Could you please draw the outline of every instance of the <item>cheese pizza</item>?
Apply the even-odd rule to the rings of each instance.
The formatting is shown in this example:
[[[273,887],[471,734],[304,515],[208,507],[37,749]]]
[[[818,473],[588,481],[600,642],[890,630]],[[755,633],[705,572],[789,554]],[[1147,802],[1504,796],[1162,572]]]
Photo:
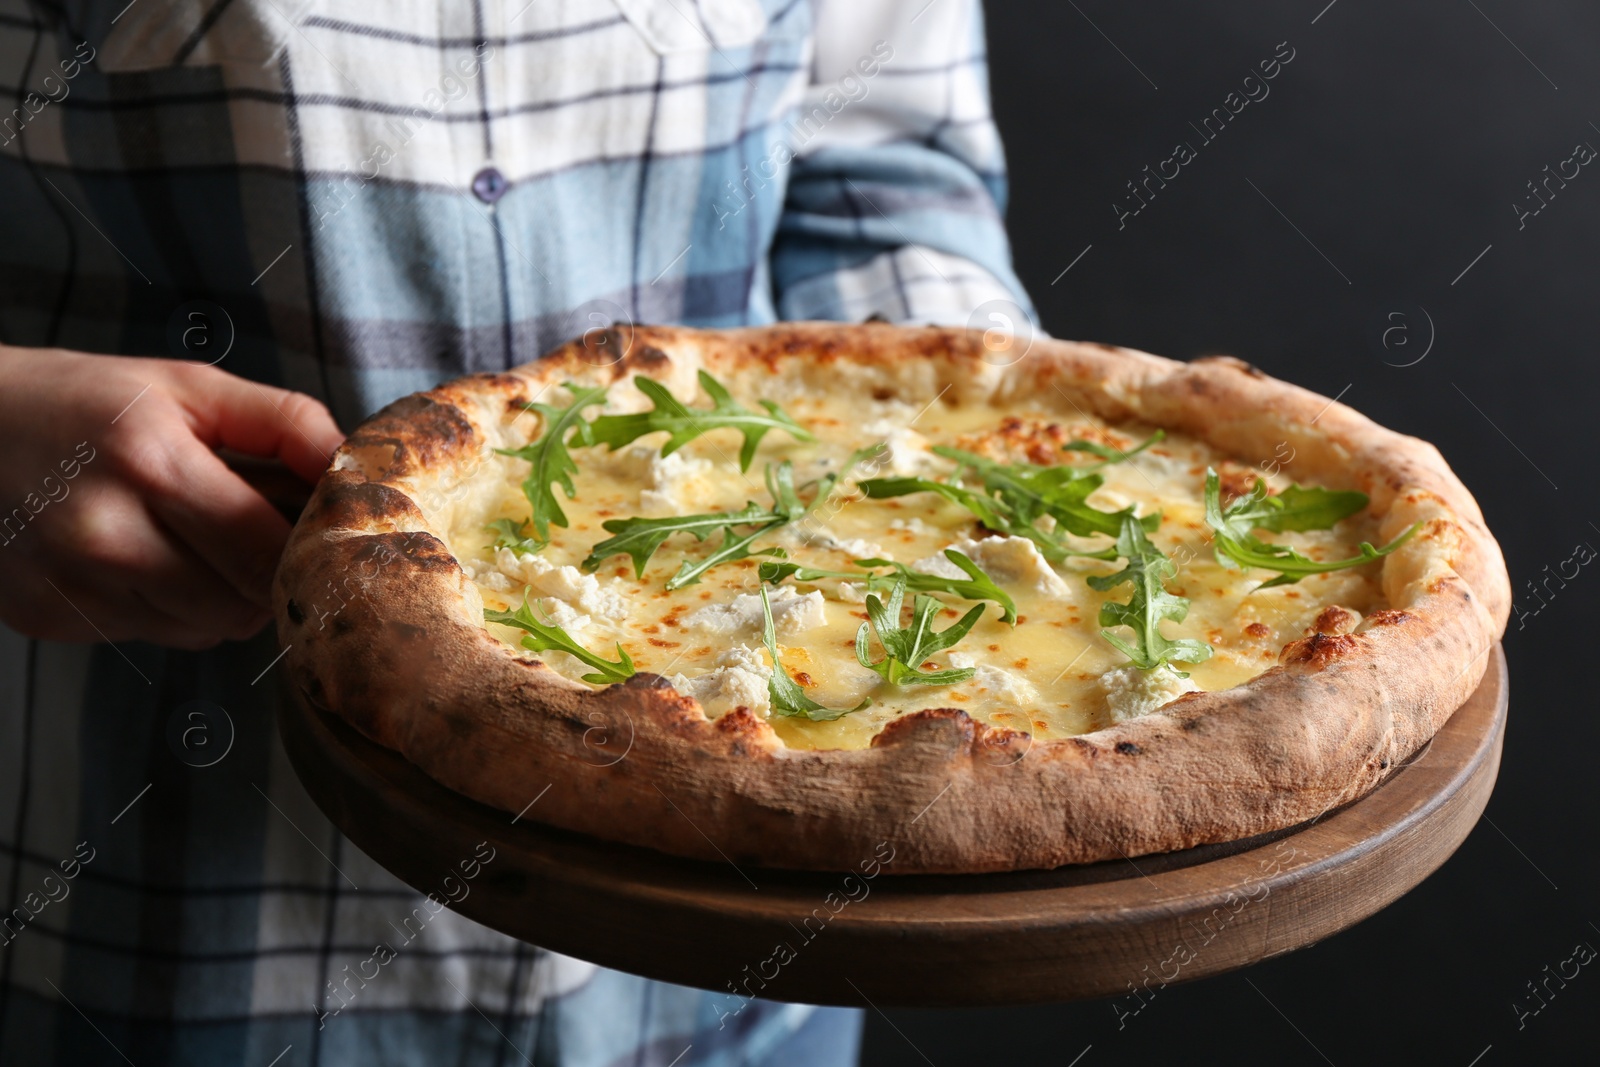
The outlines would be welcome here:
[[[466,378],[392,404],[349,438],[295,531],[276,582],[276,608],[294,691],[470,798],[567,829],[690,856],[796,868],[844,869],[894,835],[897,873],[1033,869],[1183,848],[1289,827],[1363,795],[1431,737],[1480,680],[1511,599],[1504,564],[1473,500],[1433,448],[1229,358],[1182,364],[1123,349],[1038,339],[1022,358],[997,359],[976,331],[789,323],[733,332],[650,327],[577,341],[510,373]]]

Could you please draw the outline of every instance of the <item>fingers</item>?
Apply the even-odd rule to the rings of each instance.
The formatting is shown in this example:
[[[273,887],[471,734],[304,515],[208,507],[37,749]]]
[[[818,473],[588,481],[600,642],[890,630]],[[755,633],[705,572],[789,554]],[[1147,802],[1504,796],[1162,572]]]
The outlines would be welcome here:
[[[265,621],[270,581],[290,528],[279,513],[211,450],[216,447],[276,460],[309,482],[318,480],[341,436],[326,408],[307,396],[238,379],[219,370],[193,365],[54,352],[0,359],[0,443],[9,465],[20,470],[53,470],[74,441],[93,439],[96,462],[74,463],[70,497],[64,492],[29,525],[27,542],[7,547],[0,561],[0,618],[24,633],[66,640],[149,640],[184,648],[206,647],[257,631]],[[30,476],[12,487],[33,491],[36,477]]]
[[[343,437],[325,407],[308,396],[250,382],[210,368],[181,365],[174,395],[189,421],[193,436],[166,434],[149,443],[152,454],[144,478],[151,510],[193,553],[224,577],[243,598],[264,609],[269,603],[270,581],[290,528],[270,503],[211,451],[220,446],[252,456],[275,457],[310,483],[318,480]]]
[[[118,465],[160,523],[245,600],[261,609],[268,607],[270,582],[290,527],[269,501],[225,465],[212,449],[222,447],[251,456],[275,457],[308,481],[317,481],[342,437],[327,410],[311,397],[247,381],[209,367],[175,363],[168,368],[168,395],[175,406],[154,405],[128,421],[116,452]],[[164,564],[174,575],[184,569],[168,559]]]
[[[270,582],[291,527],[265,498],[226,466],[218,456],[194,438],[182,433],[143,436],[130,443],[119,460],[132,464],[127,471],[152,513],[203,561],[224,578],[241,597],[263,609],[269,605]]]
[[[120,576],[143,601],[161,613],[184,622],[198,631],[222,639],[244,640],[259,631],[270,617],[270,611],[243,596],[198,554],[164,530],[151,516],[144,521],[138,548],[140,559],[137,569],[123,568]],[[107,579],[115,578],[117,571],[106,574]]]
[[[49,568],[59,579],[101,593],[125,591],[137,599],[136,609],[148,608],[168,623],[180,620],[187,629],[213,643],[222,639],[244,639],[261,629],[269,614],[260,606],[245,598],[216,570],[164,528],[130,490],[115,486],[90,486],[82,502],[87,506],[68,519],[68,526],[48,531],[58,565]],[[121,626],[121,619],[95,620],[97,624]]]
[[[270,611],[243,597],[219,574],[189,548],[163,534],[151,547],[145,570],[133,579],[133,591],[154,609],[183,622],[200,632],[221,639],[244,640],[259,632],[272,616]]]
[[[304,394],[263,385],[212,369],[185,365],[179,373],[178,399],[188,413],[195,436],[211,448],[222,446],[257,457],[275,457],[308,482],[315,483],[326,469],[332,455],[344,438],[324,404]]]

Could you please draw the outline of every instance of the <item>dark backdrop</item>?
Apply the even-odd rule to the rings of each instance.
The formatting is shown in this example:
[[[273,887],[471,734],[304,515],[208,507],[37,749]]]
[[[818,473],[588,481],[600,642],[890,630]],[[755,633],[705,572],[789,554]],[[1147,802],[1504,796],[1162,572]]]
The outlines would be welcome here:
[[[1539,603],[1527,590],[1586,542],[1600,547],[1594,466],[1600,417],[1594,352],[1600,171],[1573,156],[1580,142],[1600,148],[1600,7],[1592,3],[1479,0],[1397,4],[1368,0],[1214,3],[990,0],[988,18],[993,96],[1013,175],[1010,225],[1019,270],[1051,335],[1123,344],[1178,358],[1227,352],[1437,444],[1480,501],[1505,550],[1521,611],[1506,639],[1513,695],[1503,768],[1485,819],[1451,861],[1401,902],[1342,935],[1247,972],[1259,993],[1239,974],[1168,988],[1121,1031],[1109,1003],[872,1015],[862,1060],[865,1065],[1039,1065],[1089,1067],[1152,1063],[1500,1065],[1593,1062],[1600,1003],[1600,968],[1587,968],[1520,1029],[1511,1004],[1582,941],[1600,947],[1596,619],[1600,566],[1589,566]],[[1193,129],[1283,43],[1294,57],[1209,144]],[[1135,216],[1126,183],[1157,171],[1182,140],[1197,153]],[[1551,179],[1540,211],[1526,183],[1577,170],[1565,187]]]

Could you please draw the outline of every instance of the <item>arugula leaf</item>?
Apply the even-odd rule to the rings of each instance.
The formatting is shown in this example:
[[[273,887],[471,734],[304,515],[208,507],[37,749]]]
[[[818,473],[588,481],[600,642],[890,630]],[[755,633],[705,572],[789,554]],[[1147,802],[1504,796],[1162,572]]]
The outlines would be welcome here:
[[[775,628],[766,589],[762,586],[760,592],[764,617],[763,643],[772,661],[772,671],[769,681],[769,698],[774,712],[785,717],[801,717],[814,721],[832,721],[869,706],[871,702],[869,697],[852,709],[829,709],[809,697],[801,686],[791,678],[781,663],[776,643]]]
[[[538,403],[527,405],[543,417],[545,431],[539,439],[519,449],[497,449],[497,453],[523,459],[531,463],[531,469],[523,484],[523,490],[532,507],[531,521],[535,531],[535,542],[541,547],[549,542],[549,526],[568,527],[568,521],[551,486],[560,484],[570,501],[576,494],[572,478],[578,469],[568,452],[569,434],[580,445],[592,445],[591,424],[580,415],[584,409],[605,402],[606,386],[585,387],[567,381],[564,386],[573,396],[573,402],[566,409]]]
[[[775,585],[791,577],[800,582],[813,582],[829,579],[841,579],[855,581],[870,581],[879,576],[860,572],[839,571],[809,567],[793,562],[763,563],[759,566],[758,575],[762,582]]]
[[[641,517],[607,520],[602,525],[603,529],[615,535],[596,544],[580,566],[583,570],[592,572],[611,556],[626,553],[633,559],[636,578],[642,578],[648,561],[661,544],[676,533],[689,533],[702,542],[711,534],[737,526],[771,522],[775,518],[771,511],[754,502],[747,502],[744,508],[737,511],[651,518]]]
[[[1005,510],[983,494],[947,483],[912,477],[866,479],[856,484],[869,499],[881,499],[909,495],[921,492],[932,492],[967,509],[987,527],[999,531],[1009,532],[1011,521],[1009,510]]]
[[[1209,658],[1213,650],[1209,644],[1191,639],[1169,639],[1159,630],[1162,620],[1181,622],[1187,615],[1189,600],[1167,593],[1164,583],[1176,575],[1177,566],[1148,540],[1142,523],[1131,515],[1125,516],[1115,549],[1127,562],[1123,570],[1111,575],[1088,577],[1089,586],[1104,593],[1128,582],[1134,586],[1128,603],[1104,602],[1098,615],[1102,627],[1127,626],[1135,633],[1131,644],[1106,628],[1100,634],[1141,670],[1150,670],[1173,661],[1197,663]]]
[[[1357,491],[1336,491],[1323,488],[1292,485],[1277,496],[1268,495],[1264,480],[1258,478],[1253,491],[1227,507],[1226,516],[1233,523],[1249,523],[1241,529],[1265,529],[1273,532],[1319,530],[1329,529],[1339,521],[1362,510],[1369,502],[1367,495]],[[1213,472],[1208,468],[1207,490],[1209,494]]]
[[[560,651],[573,656],[589,666],[596,668],[594,673],[582,675],[583,680],[595,684],[606,684],[624,681],[636,673],[631,657],[618,642],[616,648],[619,658],[616,662],[606,660],[582,647],[559,627],[535,618],[525,594],[522,606],[514,612],[485,609],[484,614],[486,621],[523,629],[528,633],[522,640],[522,646],[532,651]]]
[[[973,453],[945,446],[934,446],[932,451],[974,472],[991,495],[1005,501],[1020,520],[1030,524],[1043,515],[1049,515],[1068,532],[1081,536],[1100,534],[1117,537],[1124,517],[1134,513],[1131,507],[1118,512],[1105,512],[1086,504],[1087,497],[1104,483],[1101,477],[1067,465],[1045,466],[1028,463],[1004,464]],[[1160,514],[1156,513],[1142,519],[1146,530],[1154,531],[1160,524]]]
[[[841,480],[857,465],[867,461],[871,461],[871,466],[875,471],[879,465],[878,461],[887,457],[889,446],[887,441],[880,441],[874,444],[855,449],[847,458],[838,475]]]
[[[858,484],[867,497],[882,498],[932,491],[970,510],[987,529],[1032,540],[1046,559],[1056,563],[1071,556],[1105,559],[1117,559],[1114,547],[1090,552],[1069,547],[1061,538],[1041,529],[1037,523],[1048,514],[1063,531],[1081,536],[1101,534],[1116,537],[1123,517],[1133,515],[1132,507],[1116,513],[1102,511],[1087,504],[1087,497],[1104,482],[1100,476],[1067,465],[1003,464],[964,450],[935,445],[932,451],[959,464],[958,479],[969,471],[977,477],[987,495],[953,484],[913,478],[871,479]],[[1140,520],[1146,529],[1155,530],[1161,521],[1159,512]]]
[[[895,572],[895,577],[906,582],[907,589],[913,592],[944,592],[969,600],[991,600],[1002,608],[1002,621],[1015,625],[1016,605],[1012,599],[993,579],[965,554],[953,549],[946,549],[943,553],[946,559],[968,575],[967,579],[955,579],[940,575],[912,571],[906,564],[884,559],[869,559],[853,561],[859,566],[868,567],[890,566]]]
[[[720,564],[759,555],[784,555],[783,549],[777,547],[761,551],[751,551],[750,545],[776,527],[783,525],[783,521],[775,521],[759,527],[745,535],[737,535],[730,529],[726,530],[719,546],[716,550],[697,560],[683,560],[679,569],[664,585],[668,591],[698,582],[703,574]]]
[[[493,549],[509,548],[519,552],[535,552],[544,547],[538,540],[525,537],[526,523],[512,519],[500,519],[489,523],[484,529],[497,533],[492,546]]]
[[[705,572],[722,563],[758,555],[782,557],[786,555],[783,549],[776,547],[754,552],[749,548],[756,540],[784,525],[801,519],[829,496],[840,475],[831,474],[809,484],[815,488],[809,505],[802,502],[793,483],[792,464],[787,460],[775,466],[768,463],[765,472],[765,482],[774,502],[770,513],[771,520],[742,536],[736,536],[733,530],[727,529],[717,550],[698,560],[684,560],[675,576],[665,584],[668,590],[696,583]]]
[[[811,484],[816,489],[809,504],[802,501],[793,482],[792,464],[787,461],[766,467],[765,480],[774,504],[768,509],[750,501],[739,511],[655,518],[640,517],[605,521],[601,527],[614,536],[596,544],[580,566],[591,572],[612,555],[627,553],[633,560],[637,579],[642,577],[648,560],[666,540],[676,533],[690,533],[700,542],[719,530],[723,536],[717,549],[700,559],[686,560],[665,586],[668,591],[696,583],[705,572],[723,563],[756,555],[783,555],[779,548],[754,553],[749,547],[760,537],[803,516],[831,492],[838,475],[829,475]],[[741,534],[734,527],[756,527]]]
[[[886,604],[873,594],[865,598],[871,629],[875,630],[885,652],[885,658],[876,664],[871,661],[868,635],[869,623],[863,623],[857,632],[855,648],[858,661],[892,685],[920,684],[929,685],[955,684],[969,679],[976,673],[974,668],[953,668],[929,672],[920,670],[920,665],[933,655],[954,645],[967,634],[983,614],[986,606],[978,604],[944,631],[935,632],[932,628],[933,618],[943,606],[935,597],[915,595],[910,626],[902,628],[899,624],[906,584],[905,578],[896,578]]]
[[[1148,439],[1128,450],[1123,451],[1082,439],[1075,439],[1062,446],[1064,451],[1084,452],[1099,457],[1103,462],[1074,468],[1081,473],[1088,473],[1100,470],[1109,465],[1125,461],[1143,452],[1166,437],[1164,430],[1157,429]]]
[[[933,492],[967,509],[985,528],[1011,536],[1025,537],[1035,543],[1044,557],[1052,562],[1059,562],[1071,556],[1111,560],[1117,558],[1112,548],[1093,552],[1074,549],[1034,525],[1030,519],[1018,514],[1006,500],[947,483],[915,478],[864,479],[856,485],[869,498],[878,499],[908,495],[920,492]]]
[[[758,575],[761,581],[775,586],[791,576],[800,582],[814,582],[827,579],[842,579],[854,581],[870,581],[881,576],[866,573],[815,568],[792,562],[764,563],[760,565]]]
[[[1261,541],[1252,530],[1263,529],[1275,532],[1326,529],[1367,505],[1368,499],[1363,493],[1293,486],[1277,496],[1268,496],[1264,480],[1259,479],[1252,492],[1223,509],[1220,499],[1220,479],[1215,471],[1208,468],[1205,493],[1205,518],[1214,535],[1214,551],[1219,563],[1231,568],[1256,568],[1278,571],[1278,575],[1257,588],[1266,588],[1295,583],[1308,575],[1332,572],[1372,562],[1395,551],[1415,534],[1421,524],[1417,522],[1381,549],[1362,541],[1357,556],[1335,561],[1315,561],[1295,551],[1291,546]]]
[[[786,460],[776,465],[768,464],[764,472],[764,478],[769,494],[773,500],[773,513],[789,521],[797,520],[829,495],[838,478],[838,474],[830,474],[807,485],[815,489],[810,504],[802,502],[793,481],[793,468],[790,461]]]
[[[651,411],[630,414],[601,416],[592,423],[593,443],[607,445],[613,451],[649,433],[666,432],[670,436],[660,451],[664,457],[688,442],[710,430],[724,428],[737,430],[743,437],[740,458],[740,470],[748,470],[761,439],[771,429],[783,429],[798,440],[809,441],[814,437],[770,400],[759,401],[767,414],[752,412],[738,404],[723,386],[702,369],[698,376],[700,385],[714,403],[710,409],[690,408],[672,396],[665,386],[645,376],[636,376],[633,383],[654,405]]]
[[[906,564],[884,559],[853,560],[856,566],[866,568],[891,567],[893,574],[840,571],[813,568],[790,562],[761,564],[759,570],[760,580],[775,585],[790,577],[803,583],[834,578],[865,583],[869,590],[887,588],[897,579],[905,581],[907,590],[914,592],[943,592],[969,600],[992,600],[1003,608],[1002,621],[1015,624],[1016,604],[975,562],[957,550],[945,549],[944,556],[968,575],[967,580],[911,570]]]

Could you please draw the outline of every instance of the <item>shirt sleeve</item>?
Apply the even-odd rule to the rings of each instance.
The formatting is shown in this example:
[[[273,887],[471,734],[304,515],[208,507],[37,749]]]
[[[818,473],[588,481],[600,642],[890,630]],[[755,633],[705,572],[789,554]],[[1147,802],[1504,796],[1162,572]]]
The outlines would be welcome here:
[[[1032,308],[1014,272],[1002,217],[1006,188],[1004,156],[990,110],[983,20],[980,0],[818,0],[812,79],[790,128],[795,155],[772,255],[772,275],[778,311],[783,319],[863,320],[876,315],[893,322],[965,325],[979,317],[987,327],[997,310],[1034,320]]]

